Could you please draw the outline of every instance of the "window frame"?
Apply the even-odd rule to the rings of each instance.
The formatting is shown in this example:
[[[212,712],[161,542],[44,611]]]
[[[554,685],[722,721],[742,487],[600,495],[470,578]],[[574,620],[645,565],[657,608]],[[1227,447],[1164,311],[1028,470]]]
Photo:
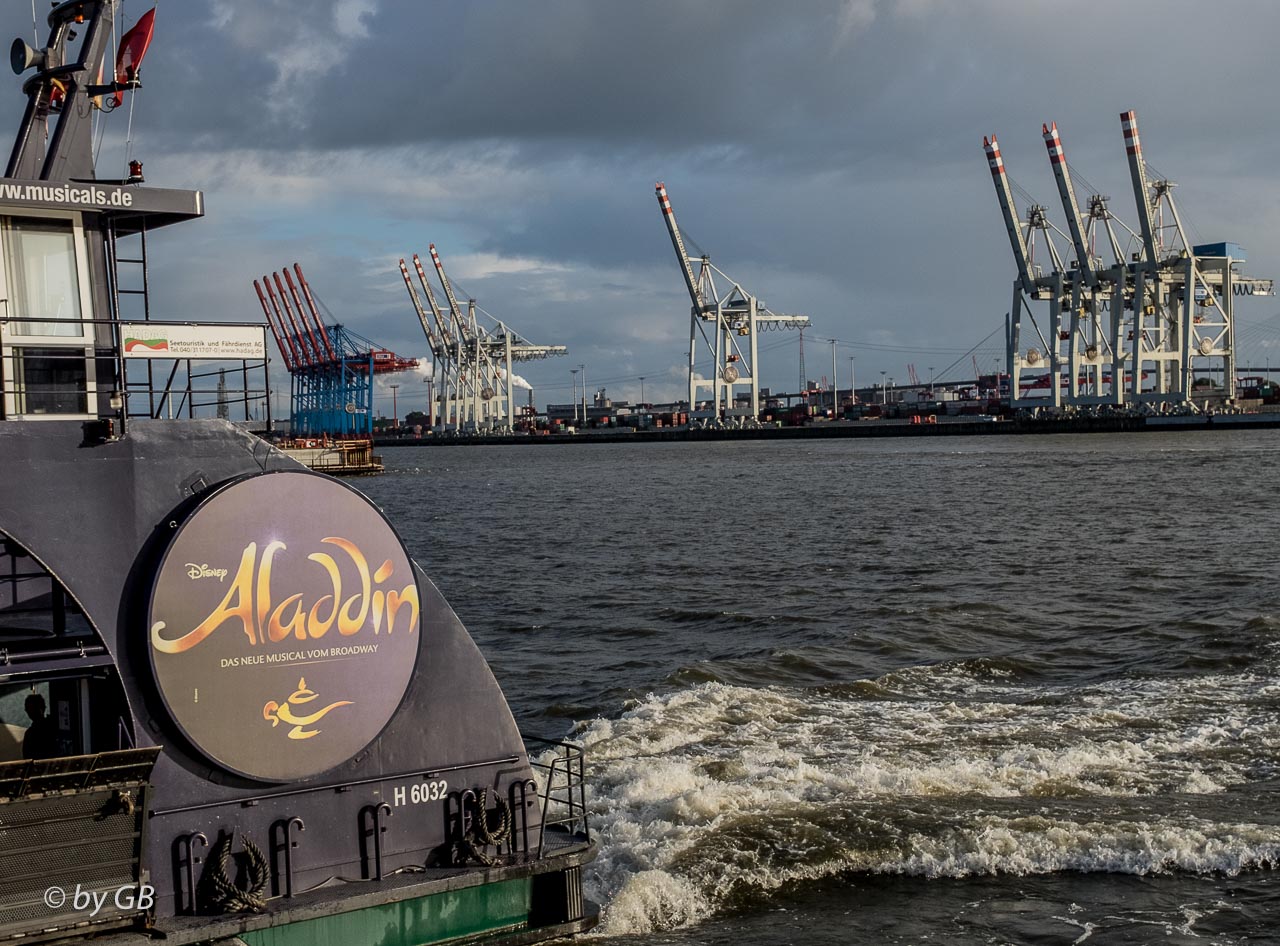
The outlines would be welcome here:
[[[0,211],[0,376],[3,380],[3,398],[4,418],[14,420],[88,420],[97,418],[97,393],[95,354],[95,327],[91,321],[94,309],[90,281],[90,268],[82,214],[71,211],[7,207]],[[79,335],[16,334],[8,322],[10,295],[10,234],[22,228],[13,225],[14,218],[42,218],[70,222],[81,318]],[[85,383],[83,394],[87,411],[83,413],[30,413],[25,410],[26,394],[18,371],[17,349],[36,349],[59,348],[82,353],[85,360]]]

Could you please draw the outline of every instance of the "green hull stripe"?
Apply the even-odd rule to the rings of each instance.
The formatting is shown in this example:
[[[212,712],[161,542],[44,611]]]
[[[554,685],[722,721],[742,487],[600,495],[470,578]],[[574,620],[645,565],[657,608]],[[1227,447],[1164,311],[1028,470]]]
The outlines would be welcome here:
[[[529,878],[520,878],[431,895],[423,897],[241,934],[241,939],[250,946],[422,946],[496,930],[526,927],[531,906],[531,886]]]

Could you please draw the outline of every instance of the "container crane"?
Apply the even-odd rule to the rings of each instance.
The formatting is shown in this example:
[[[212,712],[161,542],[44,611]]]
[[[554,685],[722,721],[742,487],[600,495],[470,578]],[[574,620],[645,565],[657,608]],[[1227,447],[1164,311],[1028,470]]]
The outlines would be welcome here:
[[[428,298],[437,327],[433,328],[432,323],[411,280],[405,261],[402,257],[399,261],[399,267],[412,303],[419,318],[421,326],[427,339],[432,358],[432,369],[430,381],[447,390],[448,381],[441,376],[445,366],[450,364],[445,337],[439,327],[439,317],[434,298],[431,294],[429,285],[424,285],[428,293]],[[430,413],[434,427],[435,405],[432,398]],[[415,256],[415,264],[421,265]]]
[[[1120,116],[1141,234],[1143,254],[1133,267],[1133,296],[1134,320],[1132,398],[1141,401],[1145,396],[1141,388],[1142,373],[1150,364],[1155,382],[1153,400],[1167,400],[1181,388],[1184,393],[1173,400],[1185,401],[1187,385],[1180,384],[1182,372],[1175,370],[1182,359],[1181,339],[1186,337],[1184,321],[1169,293],[1168,277],[1172,275],[1170,267],[1162,264],[1162,252],[1155,223],[1152,194],[1140,140],[1136,113],[1131,109]],[[1187,264],[1195,265],[1188,257]]]
[[[1013,283],[1012,304],[1006,323],[1007,369],[1010,376],[1012,404],[1020,407],[1018,392],[1027,386],[1020,380],[1024,371],[1039,376],[1046,372],[1055,377],[1061,372],[1060,326],[1061,306],[1064,289],[1064,266],[1050,234],[1051,227],[1045,207],[1034,202],[1029,202],[1026,224],[1020,221],[1006,169],[995,133],[982,140],[1017,270],[1017,277]],[[1030,304],[1032,300],[1048,300],[1050,304],[1050,332],[1047,338],[1036,321]],[[1034,261],[1035,239],[1041,233],[1054,269],[1047,277]],[[1021,346],[1022,318],[1025,311],[1042,347],[1029,346],[1024,352]],[[1057,384],[1050,384],[1050,396],[1055,407],[1060,405],[1061,393]]]
[[[498,372],[482,342],[476,321],[474,300],[470,300],[467,312],[464,316],[436,248],[432,242],[428,248],[448,303],[460,341],[457,376],[463,389],[458,400],[467,419],[463,422],[467,430],[491,429],[498,414],[505,412],[492,410],[499,406],[489,404],[497,394]]]
[[[340,439],[373,436],[373,376],[417,368],[418,360],[401,357],[340,324],[325,325],[300,265],[294,263],[297,284],[286,268],[283,278],[278,271],[253,282],[266,320],[291,377],[291,428],[294,436],[328,436]]]
[[[443,361],[438,365],[439,377],[436,381],[436,400],[441,406],[439,422],[442,428],[452,425],[452,430],[459,430],[457,414],[457,408],[461,401],[461,381],[458,370],[460,362],[459,340],[455,328],[439,306],[419,256],[415,253],[412,258],[419,283],[427,299],[433,321],[440,336],[446,353]]]
[[[1082,214],[1056,122],[1041,127],[1067,223],[1066,234],[1049,223],[1044,208],[1032,203],[1025,224],[1018,221],[1012,191],[994,135],[983,141],[1018,271],[1006,337],[1014,406],[1085,406],[1105,404],[1135,408],[1196,408],[1191,396],[1196,370],[1221,371],[1229,385],[1235,374],[1233,298],[1243,295],[1271,295],[1273,281],[1242,275],[1243,251],[1231,242],[1191,246],[1173,194],[1173,181],[1152,178],[1145,161],[1135,112],[1127,111],[1120,116],[1139,221],[1137,231],[1121,224],[1141,250],[1129,257],[1122,247],[1105,196],[1094,193]],[[1020,349],[1023,311],[1030,315],[1048,358],[1037,348]],[[1051,230],[1069,238],[1075,253],[1074,264],[1065,266],[1053,243]],[[1042,230],[1053,269],[1047,275],[1035,265],[1036,240]],[[1032,301],[1049,302],[1049,336],[1041,334],[1031,308]],[[1021,371],[1044,372],[1048,368],[1049,384],[1021,381]],[[1095,250],[1104,234],[1113,262],[1107,267]],[[1047,389],[1048,398],[1024,398],[1024,390]]]
[[[690,417],[712,425],[725,424],[739,426],[756,423],[760,413],[758,355],[758,335],[761,330],[803,328],[811,324],[808,316],[775,313],[714,265],[706,254],[699,258],[696,275],[664,184],[659,181],[654,189],[690,297],[689,392]],[[712,358],[711,379],[698,378],[696,362],[700,345]],[[737,408],[734,387],[747,387],[750,399],[749,409]],[[706,388],[711,394],[710,410],[697,411],[698,392]],[[729,282],[731,286],[722,294],[714,282],[716,274]]]
[[[1244,261],[1243,250],[1231,243],[1191,245],[1173,196],[1174,182],[1167,179],[1150,180],[1138,130],[1137,114],[1131,109],[1120,116],[1143,240],[1144,256],[1133,267],[1134,330],[1132,400],[1194,406],[1191,389],[1197,367],[1215,367],[1211,360],[1220,359],[1225,391],[1233,394],[1236,357],[1234,345],[1234,296],[1272,293],[1272,281],[1242,275],[1235,267]],[[1155,388],[1151,393],[1140,390],[1141,374],[1149,363],[1154,366]],[[1164,224],[1166,210],[1172,223]]]
[[[1127,276],[1119,264],[1103,278],[1088,235],[1088,227],[1081,213],[1057,124],[1042,124],[1042,133],[1056,181],[1075,255],[1075,265],[1068,273],[1066,290],[1070,295],[1067,333],[1069,338],[1067,358],[1069,396],[1073,403],[1122,404],[1124,399],[1122,379],[1124,366],[1121,334],[1124,329],[1124,305],[1111,305],[1113,298],[1122,298]],[[1104,329],[1101,316],[1104,309],[1110,309],[1109,325]]]
[[[514,426],[514,363],[566,354],[564,345],[542,345],[531,343],[513,331],[502,320],[495,320],[495,329],[487,332],[478,325],[475,300],[469,300],[465,316],[435,246],[431,243],[429,250],[449,307],[448,320],[438,304],[419,256],[413,253],[412,260],[427,301],[425,308],[410,279],[404,259],[400,261],[401,274],[432,350],[438,381],[440,410],[437,419],[440,432],[460,433],[480,431],[511,430]]]

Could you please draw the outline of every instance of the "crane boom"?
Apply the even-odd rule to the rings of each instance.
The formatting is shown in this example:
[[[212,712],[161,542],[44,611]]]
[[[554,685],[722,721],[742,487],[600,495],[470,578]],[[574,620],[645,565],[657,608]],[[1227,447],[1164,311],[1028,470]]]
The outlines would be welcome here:
[[[1035,285],[1027,243],[1016,209],[996,137],[993,133],[989,138],[984,136],[984,148],[987,155],[996,191],[1017,267],[1019,281],[1024,292],[1031,293],[1035,290]]]
[[[1158,263],[1152,214],[1152,209],[1146,173],[1146,167],[1141,148],[1135,111],[1130,110],[1120,114],[1139,218],[1141,234],[1148,264],[1153,266]]]
[[[686,250],[676,220],[665,186],[662,182],[657,182],[655,190],[657,199],[663,214],[693,305],[698,312],[708,311],[708,307],[704,299]]]
[[[1058,186],[1059,193],[1068,222],[1069,233],[1074,247],[1078,266],[1090,288],[1096,286],[1098,279],[1081,223],[1081,215],[1056,123],[1042,125],[1042,132]]]
[[[320,364],[325,360],[323,352],[318,343],[312,327],[303,313],[298,311],[298,320],[305,330],[307,338],[311,341],[308,351],[308,361],[312,364]],[[284,285],[279,273],[275,272],[272,276],[279,294],[280,301],[292,324],[297,328]],[[300,346],[307,348],[300,331],[298,337]]]
[[[300,327],[293,317],[292,311],[288,309],[287,305],[282,309],[269,277],[264,275],[263,282],[272,305],[276,311],[282,327],[285,323],[284,313],[288,315],[288,322],[292,329],[292,333],[287,334],[292,348],[296,344],[297,354],[295,360],[298,365],[311,366],[317,363],[302,336]],[[279,282],[278,274],[275,281]]]
[[[295,369],[292,353],[286,346],[284,338],[274,322],[265,296],[259,282],[255,278],[254,286],[268,325],[280,351],[287,370],[291,372]]]
[[[414,307],[417,313],[430,347],[434,354],[438,354],[440,349],[426,312],[422,304],[417,292],[412,283],[405,260],[402,257],[399,261],[400,270]]]
[[[307,304],[314,319],[319,328],[330,360],[336,360],[336,355],[327,330],[319,313],[308,283],[302,271],[299,263],[295,262],[294,269]],[[286,268],[285,275],[288,281],[288,272]]]
[[[412,259],[421,285],[426,295],[438,331],[447,345],[453,345],[453,338],[432,290],[418,255],[413,253]]]
[[[466,329],[466,323],[450,283],[446,275],[434,243],[429,245],[429,252],[432,258],[446,296],[455,325],[459,330],[461,337],[465,340],[470,340],[470,335]]]
[[[294,336],[290,334],[283,315],[275,298],[269,278],[264,275],[262,279],[262,284],[268,296],[281,333],[289,349],[291,356],[290,360],[295,367],[299,367],[307,363],[305,359],[305,352],[295,341]]]
[[[299,318],[307,325],[309,333],[311,325],[315,325],[318,330],[313,336],[313,343],[316,344],[318,357],[322,360],[335,361],[335,356],[322,322],[313,306],[310,311],[310,317],[303,306],[301,296],[287,266],[282,272],[295,308],[299,314]]]

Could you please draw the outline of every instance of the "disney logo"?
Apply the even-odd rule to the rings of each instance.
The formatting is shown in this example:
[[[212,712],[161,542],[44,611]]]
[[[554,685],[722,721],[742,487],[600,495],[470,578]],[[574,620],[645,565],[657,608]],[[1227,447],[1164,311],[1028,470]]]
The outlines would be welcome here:
[[[218,569],[212,568],[207,564],[187,563],[186,566],[188,577],[193,580],[205,578],[216,578],[220,583],[224,580],[228,573],[228,569]]]

